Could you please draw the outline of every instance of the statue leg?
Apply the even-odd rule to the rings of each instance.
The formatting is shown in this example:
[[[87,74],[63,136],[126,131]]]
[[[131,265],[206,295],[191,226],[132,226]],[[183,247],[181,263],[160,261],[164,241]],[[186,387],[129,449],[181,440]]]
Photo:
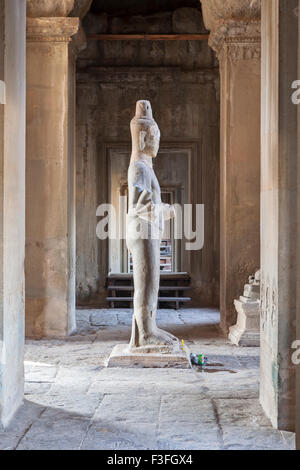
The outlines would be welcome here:
[[[150,346],[158,347],[162,346],[171,350],[178,345],[178,340],[172,335],[156,327],[156,316],[160,277],[159,255],[160,245],[160,240],[153,240],[137,239],[128,242],[128,247],[132,254],[133,260],[134,290],[134,310],[132,328],[132,335],[130,343],[130,348],[134,348]]]

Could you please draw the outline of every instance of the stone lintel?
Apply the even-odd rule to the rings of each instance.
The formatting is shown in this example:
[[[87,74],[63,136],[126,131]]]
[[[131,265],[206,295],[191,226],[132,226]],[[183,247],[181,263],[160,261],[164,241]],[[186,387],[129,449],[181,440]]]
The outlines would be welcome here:
[[[78,32],[80,24],[79,18],[63,17],[57,17],[55,18],[27,18],[27,42],[70,42],[71,38]]]
[[[188,369],[190,366],[186,354],[182,352],[169,354],[155,353],[137,353],[129,351],[129,347],[128,344],[119,344],[114,347],[108,360],[107,367],[111,368],[114,367],[137,368],[175,368]]]
[[[205,83],[209,82],[216,83],[219,79],[219,69],[217,68],[204,69],[196,71],[185,71],[178,67],[157,67],[154,71],[153,67],[114,67],[109,66],[105,67],[89,67],[84,70],[77,73],[77,83],[89,83],[93,82],[110,83],[132,83],[147,84],[150,82],[169,83],[173,83],[177,81],[181,83],[192,84]]]

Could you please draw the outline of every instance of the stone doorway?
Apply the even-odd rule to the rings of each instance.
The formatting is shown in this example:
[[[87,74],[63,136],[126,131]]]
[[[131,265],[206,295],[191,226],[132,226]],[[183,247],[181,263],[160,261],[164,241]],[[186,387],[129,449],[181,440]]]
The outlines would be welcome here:
[[[171,271],[176,272],[187,272],[191,278],[193,306],[219,306],[219,212],[220,208],[219,125],[219,73],[215,56],[206,41],[118,41],[88,41],[88,48],[80,54],[77,60],[77,266],[76,294],[78,306],[91,305],[106,307],[106,280],[108,272],[117,273],[129,272],[130,266],[125,243],[118,240],[98,241],[95,236],[96,225],[95,210],[99,204],[113,202],[118,211],[120,194],[126,194],[127,169],[131,153],[129,123],[132,118],[136,100],[143,98],[149,99],[162,132],[161,148],[156,163],[156,170],[162,189],[172,194],[174,201],[180,204],[203,204],[205,208],[205,244],[203,249],[192,252],[185,250],[185,240],[171,241],[172,253]],[[120,34],[128,28],[141,28],[147,33],[147,22],[140,25],[133,20],[130,11],[120,19],[97,14],[93,8],[85,18],[84,25],[87,35],[95,34],[103,27],[108,34],[111,28],[120,28]],[[200,8],[187,12],[191,25],[184,28],[205,33]],[[162,31],[162,18],[171,24],[180,12],[175,13],[171,10],[150,18],[157,32]]]

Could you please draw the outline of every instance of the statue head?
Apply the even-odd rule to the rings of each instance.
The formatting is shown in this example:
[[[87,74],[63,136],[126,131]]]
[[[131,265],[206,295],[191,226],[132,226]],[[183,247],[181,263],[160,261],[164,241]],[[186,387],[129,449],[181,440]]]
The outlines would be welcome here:
[[[132,119],[131,124],[132,144],[133,150],[138,152],[143,153],[153,158],[156,157],[159,149],[160,137],[160,132],[159,128],[157,124],[153,118],[152,110],[150,102],[145,100],[139,100],[136,105],[136,113],[134,118]]]

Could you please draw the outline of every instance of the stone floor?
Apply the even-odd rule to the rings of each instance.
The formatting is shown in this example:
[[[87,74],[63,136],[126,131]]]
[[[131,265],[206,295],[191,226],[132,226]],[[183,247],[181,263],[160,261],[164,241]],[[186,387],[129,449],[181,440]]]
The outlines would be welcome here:
[[[191,370],[161,369],[106,369],[105,364],[114,344],[129,342],[131,318],[130,310],[78,310],[78,333],[66,340],[26,341],[26,379],[25,402],[14,421],[6,432],[0,432],[0,449],[152,449],[294,449],[294,434],[274,430],[260,408],[258,397],[259,363],[259,348],[238,348],[230,344],[221,336],[218,328],[219,312],[209,309],[160,310],[158,314],[159,325],[185,340],[193,352],[204,352],[216,366],[208,373],[197,373]]]

